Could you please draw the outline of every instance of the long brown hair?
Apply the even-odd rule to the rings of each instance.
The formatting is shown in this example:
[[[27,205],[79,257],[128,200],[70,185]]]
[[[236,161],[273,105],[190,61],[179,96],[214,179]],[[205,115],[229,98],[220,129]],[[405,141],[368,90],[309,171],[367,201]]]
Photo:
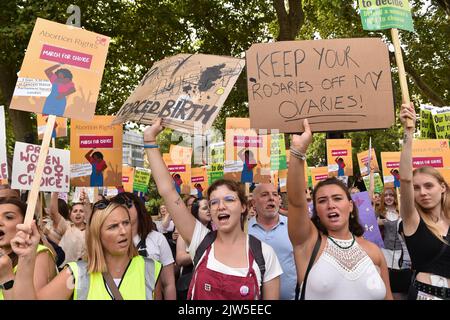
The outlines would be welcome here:
[[[330,185],[335,185],[341,188],[344,192],[348,200],[352,202],[352,199],[348,189],[343,182],[334,177],[331,177],[319,182],[316,186],[313,191],[312,197],[313,201],[313,214],[311,219],[314,224],[323,234],[328,235],[328,231],[322,224],[317,214],[316,207],[316,196],[319,189],[325,186]],[[360,224],[359,220],[358,207],[354,203],[352,212],[350,213],[349,222],[349,229],[351,233],[358,237],[364,235],[364,227]]]
[[[394,187],[384,187],[383,191],[380,196],[380,200],[379,211],[380,214],[385,217],[386,213],[385,196],[385,192],[388,190],[392,190],[394,195],[394,203],[397,213],[399,212],[398,201],[397,193]]]
[[[413,177],[418,174],[423,174],[428,175],[434,178],[440,185],[444,185],[446,190],[442,193],[440,202],[441,210],[444,214],[447,220],[450,220],[450,190],[449,186],[446,182],[441,174],[433,167],[426,166],[416,169],[413,173]],[[448,244],[442,237],[437,227],[435,222],[431,219],[431,214],[427,212],[415,201],[415,206],[420,216],[431,232],[441,241]]]

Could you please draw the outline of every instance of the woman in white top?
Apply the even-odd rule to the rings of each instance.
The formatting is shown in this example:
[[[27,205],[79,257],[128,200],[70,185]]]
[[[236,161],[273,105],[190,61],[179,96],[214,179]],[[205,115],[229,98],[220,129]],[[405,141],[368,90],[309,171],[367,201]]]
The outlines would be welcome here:
[[[321,237],[321,244],[307,279],[305,299],[392,299],[386,262],[380,249],[374,244],[366,240],[362,237],[364,230],[358,221],[357,207],[353,203],[348,190],[344,184],[335,178],[325,180],[316,185],[313,194],[313,218],[309,218],[305,191],[306,187],[305,182],[304,162],[307,149],[312,140],[312,135],[307,119],[304,123],[304,132],[301,136],[293,134],[287,184],[289,207],[289,221],[288,228],[289,236],[293,245],[299,284],[304,281],[305,273],[318,237]]]
[[[262,287],[262,295],[264,299],[279,299],[279,276],[282,272],[280,265],[272,248],[262,242],[262,248],[266,269],[262,280],[261,273],[249,250],[248,237],[243,230],[243,223],[246,218],[247,211],[245,193],[240,185],[232,181],[222,180],[220,184],[215,183],[208,190],[208,195],[212,220],[217,226],[216,238],[203,255],[197,266],[203,272],[196,272],[191,283],[190,299],[256,299],[261,297],[260,287]],[[172,179],[156,145],[156,137],[164,129],[161,125],[161,119],[157,119],[151,127],[147,127],[144,132],[144,141],[152,173],[159,192],[172,216],[174,223],[180,234],[189,246],[189,253],[194,257],[198,247],[210,230],[193,217],[188,210],[173,185]],[[225,288],[224,284],[232,283],[231,288]],[[224,281],[216,281],[220,278]]]

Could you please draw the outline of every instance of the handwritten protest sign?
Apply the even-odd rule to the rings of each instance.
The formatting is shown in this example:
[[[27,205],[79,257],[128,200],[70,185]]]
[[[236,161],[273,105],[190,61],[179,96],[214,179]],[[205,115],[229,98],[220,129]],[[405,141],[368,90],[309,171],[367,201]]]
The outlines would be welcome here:
[[[209,146],[209,154],[208,177],[208,181],[209,185],[215,181],[223,178],[224,174],[224,163],[225,141],[213,143]]]
[[[440,108],[435,108],[431,111],[435,130],[437,140],[438,139],[450,139],[450,107],[444,107]]]
[[[244,60],[230,57],[199,54],[180,54],[156,62],[143,78],[134,91],[118,112],[114,123],[121,123],[127,121],[133,121],[150,125],[156,117],[164,118],[164,125],[169,128],[187,132],[204,131],[210,128],[243,68],[245,64]]]
[[[411,12],[411,8],[408,0],[358,0],[363,28],[365,30],[378,30],[394,28],[406,30],[410,31],[414,31],[413,22]]]
[[[69,179],[70,165],[70,151],[51,148],[49,148],[49,152],[46,158],[42,177],[39,190],[47,192],[68,192],[70,185]],[[16,142],[14,152],[12,176],[12,188],[14,189],[31,190],[32,183],[35,173],[36,167],[41,146],[19,142]]]
[[[381,234],[379,229],[375,212],[370,200],[368,192],[360,192],[358,193],[352,194],[352,198],[353,202],[358,207],[359,220],[360,224],[364,227],[364,232],[363,236],[365,239],[374,243],[380,248],[384,248],[384,243],[382,239]]]
[[[313,131],[327,131],[389,128],[394,122],[394,108],[389,56],[387,46],[378,38],[362,38],[360,39],[343,39],[300,41],[285,41],[262,44],[255,44],[246,52],[249,105],[252,128],[278,129],[282,132],[296,132],[303,131],[303,119],[308,118]]]
[[[67,118],[57,117],[55,123],[54,129],[52,133],[52,138],[64,137],[67,136]],[[37,122],[38,140],[42,140],[46,126],[48,118],[48,116],[44,116],[40,114],[36,115]]]
[[[6,149],[6,134],[4,106],[0,106],[0,178],[1,184],[7,184],[8,174],[7,156]]]
[[[134,167],[127,166],[123,166],[122,169],[122,185],[125,192],[133,192],[134,171]]]
[[[315,187],[317,183],[328,178],[328,167],[311,167],[310,169],[313,187]]]
[[[67,118],[90,120],[94,115],[109,44],[111,38],[82,29],[38,18],[32,33],[19,74],[10,108],[31,112],[54,115]]]
[[[75,186],[110,186],[114,187],[122,185],[122,142],[123,134],[122,125],[110,125],[113,116],[95,116],[91,122],[76,120],[71,120],[71,134],[70,138],[71,160],[71,184]]]
[[[385,187],[396,187],[394,188],[400,187],[400,176],[399,172],[400,160],[400,152],[380,152],[381,157],[382,167],[383,179]]]
[[[432,111],[433,110],[437,108],[433,106],[421,104],[420,107],[420,138],[427,139],[431,139],[436,138],[435,125],[433,120]]]
[[[137,191],[144,192],[144,193],[148,191],[148,186],[150,179],[151,172],[150,170],[145,168],[137,167],[134,174],[133,190]]]
[[[206,194],[206,192],[208,188],[208,181],[207,168],[205,167],[198,167],[196,168],[192,168],[191,171],[191,194],[194,194],[198,199],[202,199]]]
[[[327,154],[328,170],[330,176],[339,176],[337,177],[346,176],[353,176],[352,150],[351,139],[326,139]]]

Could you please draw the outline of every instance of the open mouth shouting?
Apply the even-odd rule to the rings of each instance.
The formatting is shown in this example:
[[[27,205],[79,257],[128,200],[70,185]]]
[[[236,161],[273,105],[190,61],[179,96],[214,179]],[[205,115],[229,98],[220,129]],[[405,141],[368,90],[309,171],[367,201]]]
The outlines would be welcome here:
[[[2,240],[5,234],[6,233],[2,230],[0,230],[0,240]]]
[[[229,221],[230,215],[225,213],[222,213],[218,215],[218,219],[220,224],[224,224],[228,222]]]
[[[340,215],[336,212],[331,212],[330,214],[329,212],[327,216],[328,218],[331,222],[335,222],[339,221],[339,219]]]

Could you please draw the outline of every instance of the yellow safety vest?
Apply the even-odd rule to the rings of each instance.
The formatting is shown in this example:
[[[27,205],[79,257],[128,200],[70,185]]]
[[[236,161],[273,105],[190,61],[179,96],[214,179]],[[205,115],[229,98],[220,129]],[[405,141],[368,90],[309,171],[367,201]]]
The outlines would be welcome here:
[[[153,300],[155,287],[161,270],[161,263],[155,260],[149,258],[145,258],[141,256],[135,256],[131,261],[118,287],[119,290],[124,300]],[[101,272],[87,273],[87,264],[86,260],[68,263],[75,280],[75,286],[73,296],[73,300],[113,300],[112,295],[109,293]]]
[[[42,245],[39,244],[37,248],[37,253],[45,252],[46,251],[50,253],[53,259],[56,258],[53,255],[52,251],[48,248],[46,246]],[[4,300],[4,296],[3,295],[2,290],[0,290],[0,300]],[[13,269],[13,270],[14,275],[17,271],[17,264]]]

